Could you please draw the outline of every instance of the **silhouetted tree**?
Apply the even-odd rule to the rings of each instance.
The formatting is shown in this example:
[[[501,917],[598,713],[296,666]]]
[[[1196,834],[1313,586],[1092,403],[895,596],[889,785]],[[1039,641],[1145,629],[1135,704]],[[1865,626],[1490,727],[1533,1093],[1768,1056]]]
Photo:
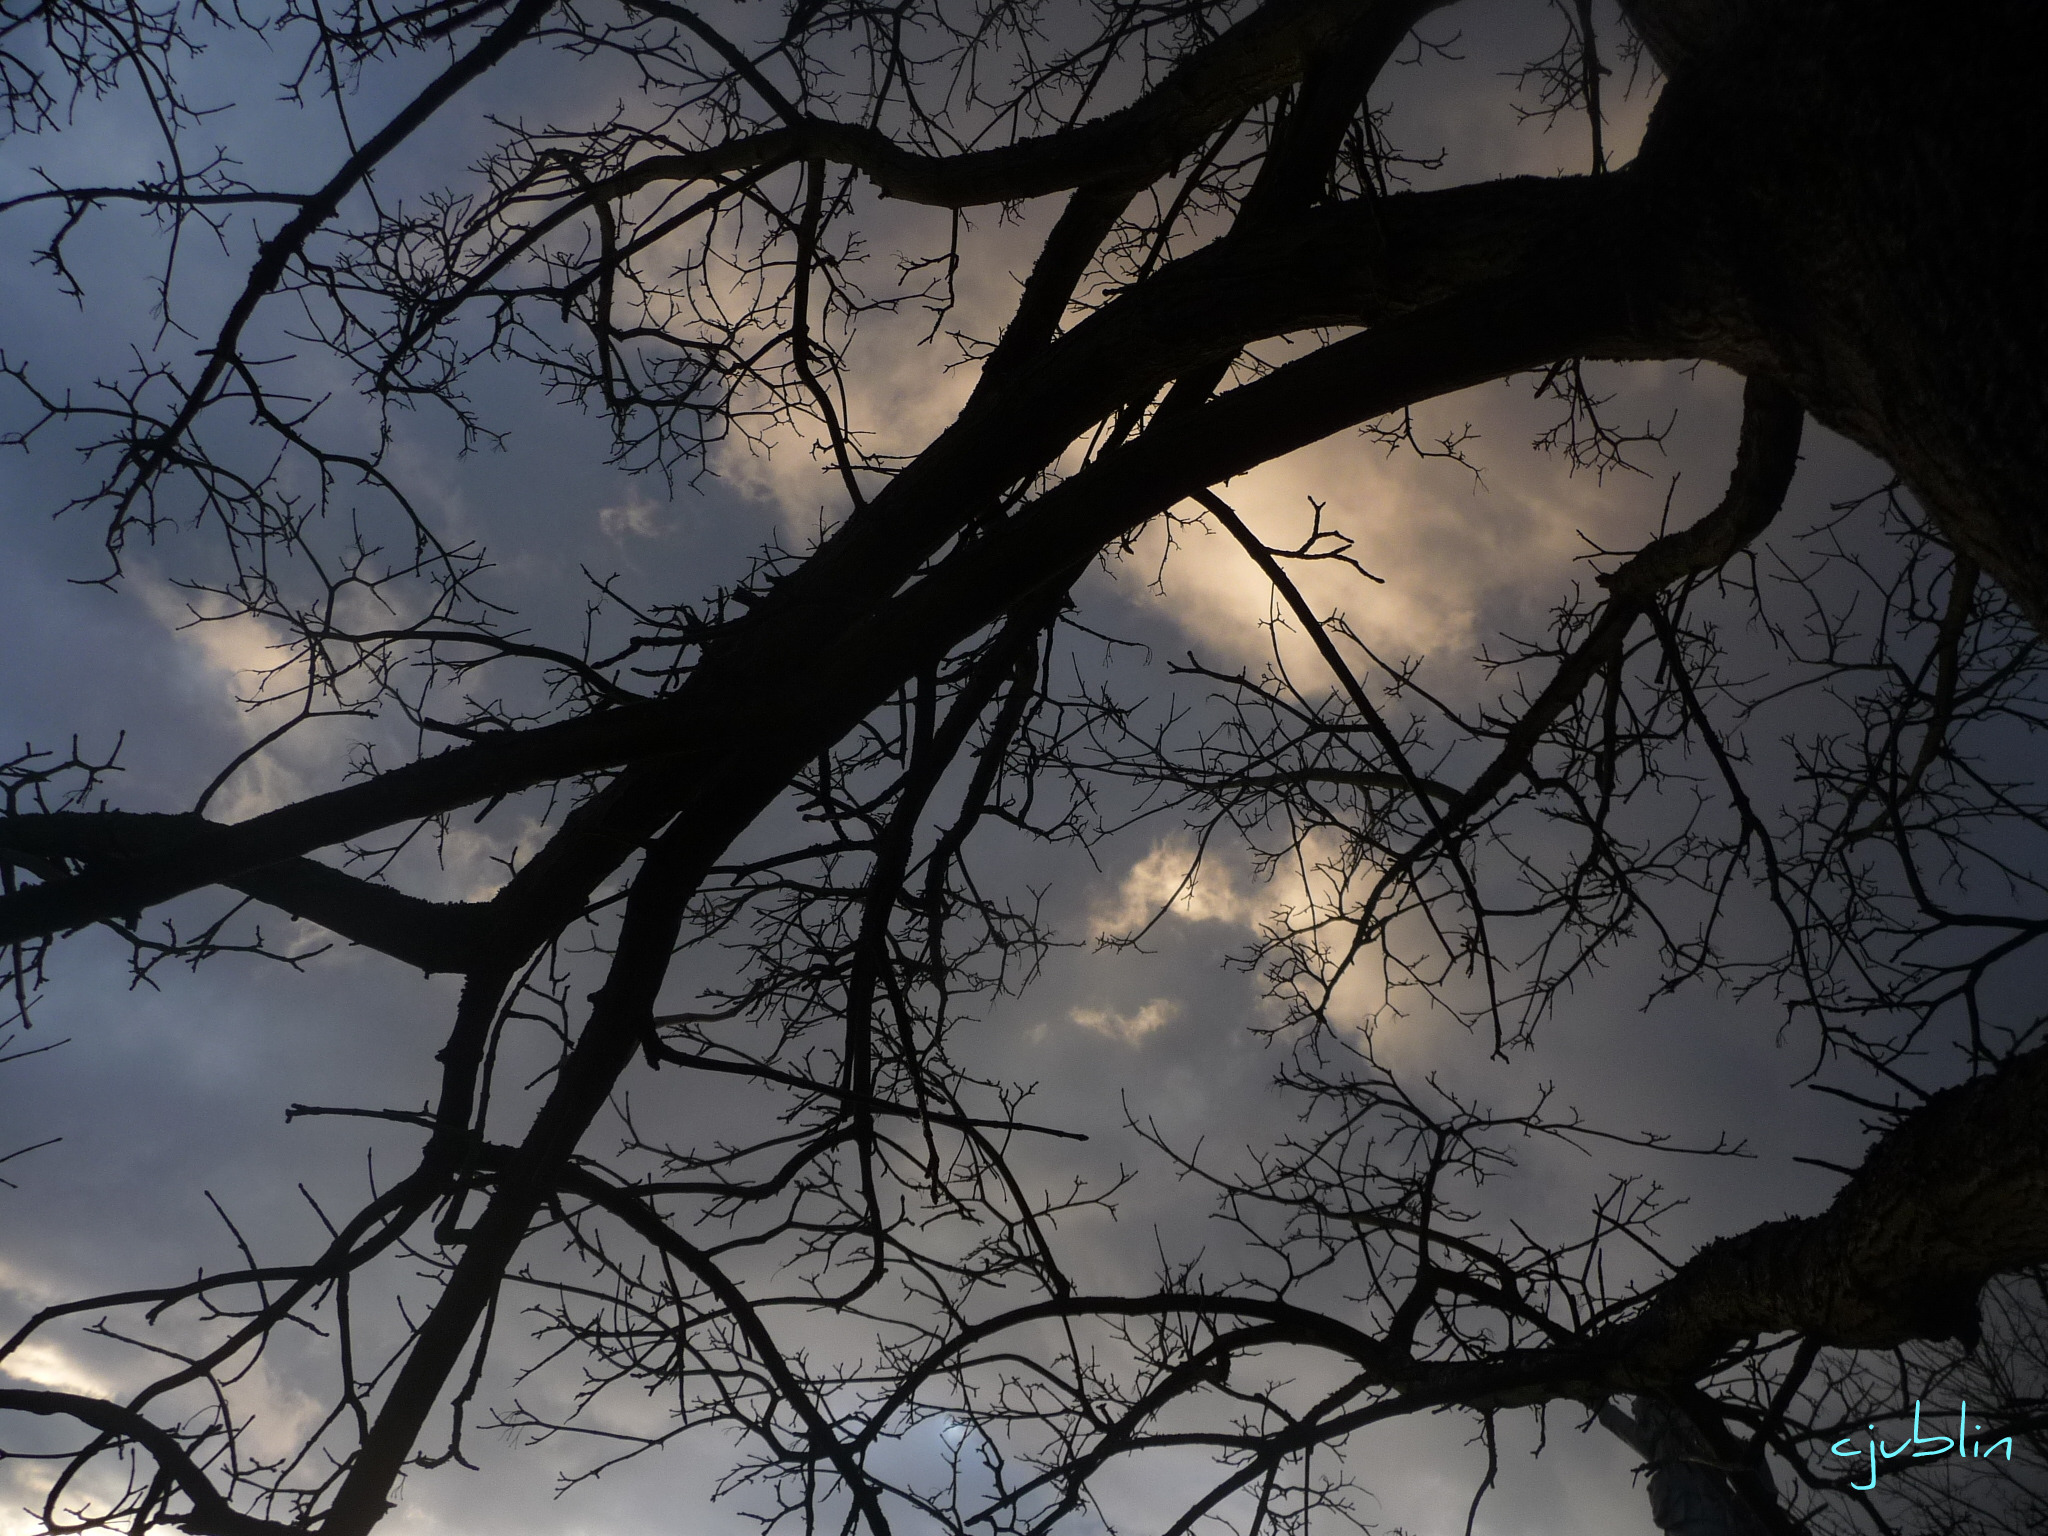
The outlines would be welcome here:
[[[88,224],[139,203],[187,263],[240,274],[217,303],[164,267],[162,331],[130,374],[83,391],[9,356],[19,446],[85,446],[112,561],[167,519],[209,525],[224,556],[195,579],[208,617],[258,617],[287,639],[269,694],[288,715],[181,816],[106,808],[107,759],[29,751],[5,767],[0,933],[23,1020],[61,937],[100,924],[132,946],[136,968],[263,946],[244,909],[277,909],[462,986],[427,1109],[361,1110],[418,1130],[418,1158],[305,1255],[46,1307],[4,1349],[70,1323],[189,1317],[155,1383],[123,1402],[9,1386],[0,1408],[78,1428],[43,1514],[49,1527],[360,1536],[384,1519],[403,1469],[461,1458],[465,1421],[552,1427],[476,1395],[494,1344],[535,1294],[542,1337],[605,1388],[662,1383],[677,1414],[630,1455],[707,1422],[743,1432],[742,1478],[802,1528],[1045,1531],[1087,1513],[1096,1474],[1151,1449],[1213,1449],[1220,1470],[1159,1527],[1293,1531],[1349,1511],[1343,1446],[1382,1420],[1447,1407],[1475,1420],[1551,1403],[1596,1416],[1641,1455],[1665,1531],[2034,1529],[2040,1510],[2039,1269],[2048,1259],[2048,1057],[2023,994],[2047,931],[2040,784],[2000,766],[2039,740],[2048,549],[2038,257],[2048,159],[2031,91],[2048,24],[2031,3],[1629,0],[1608,36],[1588,0],[1556,8],[1562,43],[1527,79],[1545,109],[1592,124],[1590,173],[1409,191],[1373,103],[1381,73],[1441,0],[1076,5],[808,0],[779,12],[630,0],[214,7],[5,0],[0,71],[17,135],[60,135],[86,97],[138,95],[164,137],[159,174],[126,186],[48,181],[5,213],[47,222],[46,279],[77,292],[68,256]],[[972,863],[982,828],[1087,840],[1108,795],[1307,868],[1311,896],[1269,928],[1259,953],[1304,1119],[1247,1173],[1153,1139],[1168,1162],[1211,1183],[1246,1247],[1226,1281],[1172,1266],[1148,1294],[1088,1294],[1067,1275],[1053,1219],[1103,1190],[1044,1196],[1014,1170],[1022,1101],[950,1049],[960,1013],[1027,981],[1049,940],[1027,899]],[[1626,451],[1584,378],[1588,362],[1718,363],[1748,380],[1732,477],[1713,510],[1619,558],[1507,667],[1499,706],[1461,713],[1304,596],[1300,563],[1350,558],[1336,530],[1269,548],[1218,490],[1254,466],[1362,424],[1399,440],[1412,404],[1511,374],[1535,374],[1564,415],[1554,444],[1594,470]],[[1660,1201],[1623,1183],[1577,1238],[1537,1238],[1489,1221],[1474,1188],[1524,1138],[1606,1134],[1539,1101],[1503,1112],[1392,1073],[1331,1000],[1359,968],[1470,1017],[1502,1053],[1528,1052],[1558,991],[1621,943],[1655,947],[1669,979],[1777,991],[1816,1055],[1882,1078],[1869,1154],[1825,1212],[1731,1236],[1633,1286],[1620,1278]],[[436,409],[485,436],[465,381],[508,360],[609,419],[619,464],[688,475],[713,443],[806,439],[837,469],[837,504],[813,549],[767,552],[743,584],[641,604],[603,590],[582,643],[534,637],[491,603],[484,550],[448,539],[393,467],[391,411]],[[1170,515],[1233,537],[1323,669],[1193,670],[1202,706],[1160,719],[1121,696],[1071,592],[1093,560]],[[849,384],[862,322],[893,308],[960,328],[958,214],[1059,199],[999,332],[957,335],[975,382],[952,423],[907,457],[883,454]],[[329,164],[284,188],[250,182],[188,81],[241,28],[265,39]],[[1769,599],[1748,553],[1781,509],[1808,416],[1877,454],[1899,477]],[[1861,1492],[1826,1447],[1961,1378],[2020,1457],[1995,1484],[1909,1466]],[[579,127],[505,125],[483,160],[405,198],[467,86],[541,55],[615,104]],[[252,753],[337,712],[403,723],[417,754],[339,763],[334,787],[229,824],[205,806]],[[238,1373],[288,1321],[318,1318],[334,1347],[327,1401],[299,1452],[268,1460],[239,1446]],[[548,828],[492,895],[451,903],[407,893],[401,851],[471,809]],[[1802,741],[1793,818],[1743,754],[1744,722],[1794,676],[1851,726]],[[877,281],[858,260],[884,199],[954,211],[956,238]],[[593,1146],[622,1082],[683,1078],[703,1111]],[[1639,154],[1612,165],[1600,122],[1620,59],[1662,84]],[[888,1471],[878,1447],[938,1415],[961,1427],[952,1473],[929,1486]],[[372,418],[312,399],[290,356],[313,345],[349,366]],[[1771,675],[1732,665],[1714,603],[1753,606]],[[678,959],[726,945],[733,962],[687,1007],[663,992]],[[1250,1381],[1287,1350],[1334,1374],[1305,1399]],[[857,1361],[803,1343],[818,1317],[857,1319],[879,1342]],[[401,1321],[363,1298],[425,1264],[436,1284]],[[1773,916],[1775,949],[1728,937],[1724,915],[1752,903]],[[546,1047],[541,1088],[522,1098],[504,1061]]]

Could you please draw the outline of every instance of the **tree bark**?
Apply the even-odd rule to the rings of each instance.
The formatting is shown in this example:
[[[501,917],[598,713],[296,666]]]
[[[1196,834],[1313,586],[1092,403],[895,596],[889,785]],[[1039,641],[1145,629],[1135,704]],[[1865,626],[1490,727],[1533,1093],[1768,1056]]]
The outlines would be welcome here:
[[[1767,1527],[1736,1494],[1695,1430],[1671,1407],[1652,1397],[1635,1398],[1628,1413],[1611,1403],[1600,1408],[1598,1421],[1643,1457],[1652,1519],[1664,1536],[1768,1536]],[[1769,1499],[1767,1478],[1757,1496]]]
[[[2038,239],[2023,232],[2048,228],[2048,126],[2035,101],[2048,12],[2036,4],[1983,0],[1947,8],[1938,18],[1902,0],[1810,0],[1788,5],[1711,7],[1678,1],[1632,7],[1673,73],[1640,157],[1654,206],[1645,226],[1704,355],[1787,384],[1817,419],[1891,463],[1949,540],[1991,572],[2038,628],[2048,627],[2048,375],[2040,366],[2048,341]]]

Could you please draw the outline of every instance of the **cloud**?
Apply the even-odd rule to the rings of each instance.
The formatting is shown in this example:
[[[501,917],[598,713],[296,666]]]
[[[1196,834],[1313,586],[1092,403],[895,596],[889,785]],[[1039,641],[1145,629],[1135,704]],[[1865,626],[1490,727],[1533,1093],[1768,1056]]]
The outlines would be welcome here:
[[[162,580],[145,580],[136,585],[149,614],[173,636],[197,690],[216,704],[207,723],[226,727],[216,739],[224,759],[234,748],[253,744],[297,709],[292,694],[305,682],[304,666],[292,666],[293,647],[281,624],[254,615],[210,618],[200,596]],[[289,740],[243,763],[206,809],[213,818],[230,821],[246,820],[301,797],[310,785],[302,764],[318,752],[300,741]]]
[[[1207,857],[1195,868],[1195,851],[1182,839],[1157,841],[1124,877],[1113,900],[1099,908],[1094,922],[1098,935],[1124,934],[1148,925],[1162,912],[1192,921],[1252,922],[1259,914],[1258,904],[1238,890],[1233,870],[1216,857]]]
[[[1163,921],[1228,924],[1267,943],[1292,934],[1287,970],[1318,1001],[1332,1026],[1370,1037],[1391,1017],[1389,978],[1374,949],[1352,955],[1358,907],[1378,876],[1378,866],[1359,860],[1339,831],[1322,827],[1303,834],[1291,855],[1249,878],[1238,865],[1209,851],[1196,869],[1194,844],[1184,836],[1159,839],[1132,865],[1108,897],[1097,902],[1091,918],[1098,939],[1128,938]],[[1072,1009],[1070,1019],[1092,1030],[1131,1042],[1175,1019],[1180,1006],[1157,998],[1129,1016],[1098,1008]],[[1270,994],[1257,1007],[1275,1025],[1285,1014],[1284,996]],[[1394,932],[1405,945],[1415,921],[1397,920]],[[1242,940],[1226,933],[1220,948],[1242,948]]]
[[[653,538],[661,536],[666,530],[660,517],[661,507],[635,487],[630,490],[623,502],[599,508],[597,514],[598,522],[605,535],[615,541],[622,542],[629,538]]]
[[[1581,531],[1626,548],[1640,541],[1626,525],[1633,505],[1562,473],[1553,462],[1510,463],[1507,452],[1492,456],[1510,473],[1480,481],[1459,464],[1364,452],[1352,434],[1342,434],[1237,478],[1222,493],[1263,541],[1282,550],[1300,545],[1311,533],[1318,503],[1324,531],[1336,529],[1353,541],[1350,553],[1377,581],[1335,560],[1286,562],[1289,574],[1318,616],[1339,615],[1365,645],[1390,662],[1424,655],[1459,663],[1503,629],[1540,630],[1588,548]],[[1273,590],[1232,538],[1213,528],[1180,528],[1169,551],[1165,525],[1156,521],[1139,537],[1132,568],[1160,584],[1122,583],[1131,600],[1156,609],[1210,657],[1257,666],[1269,658],[1275,639]],[[1281,657],[1294,675],[1313,688],[1325,669],[1291,614],[1277,635]],[[1489,423],[1488,436],[1512,439],[1515,404],[1490,396],[1456,401],[1454,426],[1469,414]],[[1340,641],[1355,669],[1374,670],[1356,646]]]
[[[32,1340],[17,1347],[0,1365],[0,1373],[31,1385],[102,1399],[112,1398],[113,1393],[99,1376],[85,1369],[56,1344]]]
[[[1168,998],[1152,998],[1130,1014],[1105,1009],[1076,1007],[1069,1011],[1069,1020],[1087,1029],[1132,1044],[1162,1028],[1179,1017],[1182,1010],[1180,1004]]]
[[[1361,646],[1389,665],[1427,656],[1425,681],[1438,696],[1468,704],[1489,696],[1488,675],[1467,660],[1481,649],[1499,651],[1503,633],[1532,638],[1549,632],[1553,607],[1573,589],[1591,589],[1593,552],[1639,549],[1665,524],[1682,527],[1710,509],[1719,498],[1738,413],[1740,380],[1720,369],[1688,374],[1674,364],[1601,365],[1588,376],[1595,389],[1618,396],[1606,415],[1616,430],[1664,429],[1684,410],[1662,445],[1637,444],[1631,456],[1642,472],[1574,470],[1566,454],[1540,452],[1531,444],[1561,418],[1557,401],[1534,398],[1526,380],[1481,386],[1419,406],[1414,435],[1424,444],[1470,431],[1465,462],[1384,449],[1342,432],[1232,479],[1217,490],[1262,540],[1279,551],[1296,549],[1319,526],[1350,540],[1348,552],[1376,581],[1337,560],[1286,559],[1283,565],[1317,616],[1338,615],[1358,639],[1337,641],[1353,670],[1377,690],[1387,675]],[[1275,633],[1275,593],[1235,540],[1213,523],[1156,519],[1109,574],[1128,612],[1174,627],[1210,664],[1261,668],[1278,655],[1306,692],[1323,685],[1328,670],[1289,612]]]
[[[847,428],[874,463],[896,463],[919,452],[951,424],[974,389],[980,370],[965,361],[970,350],[955,338],[998,336],[1017,302],[1021,280],[1058,211],[1059,199],[1044,199],[981,221],[960,221],[951,213],[878,197],[861,215],[866,242],[876,251],[891,251],[904,279],[895,309],[877,304],[862,313],[857,336],[844,340],[845,367],[834,383]],[[734,433],[713,450],[710,463],[716,474],[750,500],[776,509],[787,537],[801,549],[847,500],[822,422],[805,417],[751,426],[746,434]],[[955,243],[950,306],[943,315],[915,296],[931,258]],[[863,267],[863,280],[879,285],[886,281],[880,261]],[[747,409],[764,412],[769,404],[764,394],[742,402]],[[750,301],[736,285],[731,296],[735,309]]]

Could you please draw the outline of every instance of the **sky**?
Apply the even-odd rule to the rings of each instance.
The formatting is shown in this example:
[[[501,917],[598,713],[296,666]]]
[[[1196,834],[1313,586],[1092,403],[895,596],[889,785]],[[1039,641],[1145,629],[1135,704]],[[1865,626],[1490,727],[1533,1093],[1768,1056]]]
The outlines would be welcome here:
[[[400,1167],[411,1141],[348,1121],[283,1119],[289,1103],[412,1104],[421,1099],[454,983],[415,974],[281,919],[269,930],[309,955],[301,969],[229,957],[132,987],[117,947],[92,934],[65,943],[28,1046],[62,1046],[0,1069],[0,1147],[63,1139],[0,1170],[19,1187],[0,1189],[0,1330],[52,1299],[168,1279],[233,1259],[222,1211],[266,1255],[315,1240],[315,1202],[350,1210],[379,1169]],[[1038,1085],[1032,1112],[1091,1132],[1087,1145],[1032,1149],[1028,1167],[1045,1181],[1140,1167],[1115,1212],[1071,1221],[1060,1238],[1076,1269],[1105,1285],[1146,1286],[1161,1252],[1189,1255],[1218,1240],[1205,1193],[1173,1177],[1124,1126],[1126,1111],[1227,1160],[1285,1130],[1256,979],[1230,968],[1281,899],[1229,848],[1132,953],[1092,942],[1138,923],[1172,895],[1191,843],[1184,827],[1151,820],[1080,856],[1013,843],[988,856],[1018,885],[1045,886],[1047,918],[1065,939],[1034,986],[967,1027],[958,1049],[980,1072]],[[1447,698],[1483,697],[1474,651],[1539,631],[1590,547],[1625,548],[1714,501],[1732,454],[1740,382],[1710,369],[1610,369],[1618,417],[1673,425],[1640,474],[1594,478],[1526,448],[1548,419],[1521,380],[1433,402],[1417,414],[1425,435],[1469,429],[1480,472],[1343,437],[1305,450],[1234,483],[1229,498],[1277,542],[1321,499],[1384,585],[1307,583],[1384,654],[1421,658]],[[1500,1209],[1550,1230],[1571,1230],[1611,1172],[1646,1172],[1687,1197],[1658,1230],[1668,1253],[1827,1202],[1840,1177],[1795,1157],[1855,1161],[1855,1114],[1797,1085],[1809,1062],[1770,1001],[1692,991],[1644,1011],[1657,976],[1633,950],[1574,991],[1543,1030],[1539,1054],[1496,1063],[1463,1027],[1423,1013],[1390,1023],[1375,1043],[1407,1072],[1435,1072],[1507,1104],[1545,1083],[1613,1128],[1708,1144],[1724,1132],[1749,1144],[1747,1161],[1682,1164],[1637,1150],[1592,1157],[1532,1146]],[[129,809],[181,809],[266,723],[240,705],[268,639],[252,626],[197,625],[175,580],[212,558],[189,530],[132,551],[122,581],[100,586],[100,533],[86,517],[50,515],[82,486],[76,460],[52,445],[0,460],[0,740],[101,750],[122,741],[115,802]],[[606,468],[601,425],[546,398],[531,376],[504,369],[477,387],[504,446],[463,456],[432,421],[403,422],[394,461],[439,528],[489,545],[491,590],[549,634],[574,633],[594,572],[655,600],[689,600],[737,577],[765,540],[802,544],[834,490],[801,442],[715,452],[705,478],[675,485]],[[705,1503],[732,1450],[696,1439],[554,1499],[556,1472],[582,1452],[478,1437],[481,1469],[413,1473],[388,1530],[429,1535],[731,1530],[733,1510]],[[1517,122],[1504,73],[1529,56],[1543,8],[1492,0],[1433,19],[1424,30],[1445,46],[1389,73],[1390,134],[1445,159],[1419,185],[1583,168],[1583,125]],[[46,219],[0,216],[0,346],[70,383],[120,369],[128,340],[153,333],[147,230],[114,214],[88,227],[76,261],[91,302],[77,310],[24,258]],[[1267,595],[1224,539],[1186,534],[1165,564],[1157,530],[1083,581],[1083,615],[1165,658],[1194,650],[1215,666],[1256,665],[1267,652]],[[1636,1536],[1651,1529],[1629,1451],[1559,1412],[1538,1459],[1534,1418],[1505,1420],[1502,1480],[1476,1519],[1483,1536]],[[1428,1536],[1459,1531],[1483,1460],[1464,1421],[1416,1416],[1361,1442],[1377,1527]],[[912,445],[940,427],[972,380],[905,327],[878,326],[856,378],[856,417]],[[487,143],[486,113],[569,116],[590,105],[566,77],[531,67],[481,86],[394,177],[424,179]],[[66,135],[0,149],[9,190],[41,164],[54,175],[146,172],[147,142],[121,101],[85,104]],[[296,739],[229,781],[212,813],[234,820],[333,781],[352,722]],[[968,230],[962,311],[997,313],[1048,210],[1035,204]],[[0,1367],[13,1380],[114,1395],[136,1377],[133,1357],[72,1330]],[[1885,479],[1881,467],[1811,426],[1787,522],[1804,528]],[[246,1385],[259,1439],[283,1441],[313,1409],[317,1348],[285,1342]],[[235,119],[252,180],[320,162],[298,115],[259,99]],[[419,888],[444,897],[486,890],[518,827],[458,836]],[[1148,1462],[1104,1483],[1104,1506],[1143,1531],[1167,1509],[1185,1471]],[[27,1532],[42,1463],[0,1462],[0,1536]],[[869,240],[876,264],[933,237],[930,211],[879,209]],[[184,301],[201,314],[226,291],[226,264],[197,249],[181,258]],[[1609,152],[1623,159],[1648,110],[1643,94],[1610,103]]]

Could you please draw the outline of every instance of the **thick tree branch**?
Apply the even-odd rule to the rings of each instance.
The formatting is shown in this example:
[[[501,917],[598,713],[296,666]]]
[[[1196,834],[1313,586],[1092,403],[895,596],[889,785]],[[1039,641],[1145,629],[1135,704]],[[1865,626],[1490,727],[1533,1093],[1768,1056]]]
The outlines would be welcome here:
[[[694,782],[673,823],[649,848],[631,884],[605,983],[592,997],[588,1020],[554,1076],[553,1085],[473,1229],[432,1310],[421,1325],[321,1525],[324,1536],[366,1536],[387,1510],[389,1493],[475,1330],[494,1300],[531,1223],[652,1026],[653,1011],[691,898],[723,848],[758,816],[804,759],[773,755],[773,738],[766,760],[752,754]]]
[[[242,1513],[232,1507],[177,1438],[141,1414],[110,1401],[67,1392],[0,1387],[0,1410],[49,1417],[69,1417],[111,1438],[128,1440],[147,1452],[192,1504],[191,1512],[172,1521],[194,1536],[287,1536],[296,1528]]]
[[[427,972],[469,971],[495,937],[488,904],[434,902],[364,880],[303,857],[242,871],[221,882],[230,888]],[[142,858],[175,861],[218,828],[198,815],[105,811],[0,818],[0,858],[15,857],[45,880],[67,878],[59,861],[77,861],[89,869],[116,872],[125,864]]]
[[[172,420],[159,433],[131,449],[123,465],[133,471],[118,501],[115,539],[130,504],[152,486],[158,473],[185,449],[184,438],[236,364],[242,336],[262,301],[268,298],[310,240],[374,171],[457,95],[527,40],[554,4],[554,0],[517,0],[504,19],[469,52],[461,56],[356,149],[322,188],[300,200],[299,212],[264,242],[236,300],[203,356],[207,359]]]
[[[2048,1261],[2048,1050],[2037,1049],[1967,1083],[1937,1093],[1878,1141],[1826,1212],[1770,1224],[1704,1248],[1602,1345],[1615,1358],[1614,1376],[1647,1384],[1693,1379],[1738,1341],[1772,1333],[1798,1333],[1839,1348],[1886,1349],[1914,1340],[1977,1339],[1977,1293],[1991,1276]]]
[[[192,839],[178,848],[0,896],[0,943],[72,929],[391,826],[573,775],[659,756],[668,781],[706,769],[761,732],[792,728],[775,689],[835,654],[853,630],[914,630],[928,595],[885,600],[933,552],[1011,484],[1038,472],[1091,424],[1186,368],[1262,337],[1323,325],[1380,322],[1364,335],[1334,345],[1228,397],[1229,406],[1154,430],[1033,505],[1008,532],[963,551],[977,574],[949,584],[964,606],[943,632],[954,640],[1038,594],[1015,588],[1016,566],[988,565],[989,551],[1022,542],[1044,581],[1194,490],[1368,418],[1431,396],[1573,354],[1663,356],[1643,275],[1627,268],[1627,249],[1608,235],[1630,216],[1632,188],[1624,175],[1589,180],[1509,181],[1365,207],[1328,208],[1241,241],[1223,241],[1172,265],[1076,327],[965,414],[746,618],[713,642],[687,684],[674,694],[547,726],[490,737]],[[842,699],[878,699],[892,673],[864,671],[808,729],[851,727]],[[1090,492],[1096,486],[1118,510],[1069,525],[1068,508]]]
[[[1420,1359],[1338,1318],[1276,1298],[1169,1291],[1137,1296],[1072,1295],[1017,1308],[966,1326],[902,1379],[871,1434],[957,1358],[1012,1330],[1056,1318],[1203,1316],[1255,1319],[1284,1328],[1288,1341],[1337,1353],[1408,1405],[1398,1412],[1451,1403],[1486,1411],[1568,1399],[1596,1405],[1619,1395],[1659,1395],[1690,1387],[1738,1349],[1762,1337],[1795,1333],[1823,1348],[1890,1349],[1912,1342],[1975,1338],[1977,1293],[1989,1278],[2048,1261],[2048,1049],[2042,1047],[1965,1084],[1935,1094],[1873,1145],[1860,1168],[1824,1213],[1768,1223],[1705,1247],[1620,1319],[1543,1348],[1497,1349],[1484,1358],[1456,1361]]]
[[[690,180],[794,160],[821,159],[855,168],[892,198],[934,206],[960,208],[1023,200],[1086,186],[1135,189],[1168,172],[1210,133],[1298,80],[1312,56],[1357,26],[1363,9],[1396,38],[1449,0],[1292,0],[1271,0],[1179,65],[1129,107],[1082,124],[993,149],[937,154],[908,149],[874,127],[805,116],[774,129],[695,152],[649,158],[615,178],[620,192],[668,179]]]

